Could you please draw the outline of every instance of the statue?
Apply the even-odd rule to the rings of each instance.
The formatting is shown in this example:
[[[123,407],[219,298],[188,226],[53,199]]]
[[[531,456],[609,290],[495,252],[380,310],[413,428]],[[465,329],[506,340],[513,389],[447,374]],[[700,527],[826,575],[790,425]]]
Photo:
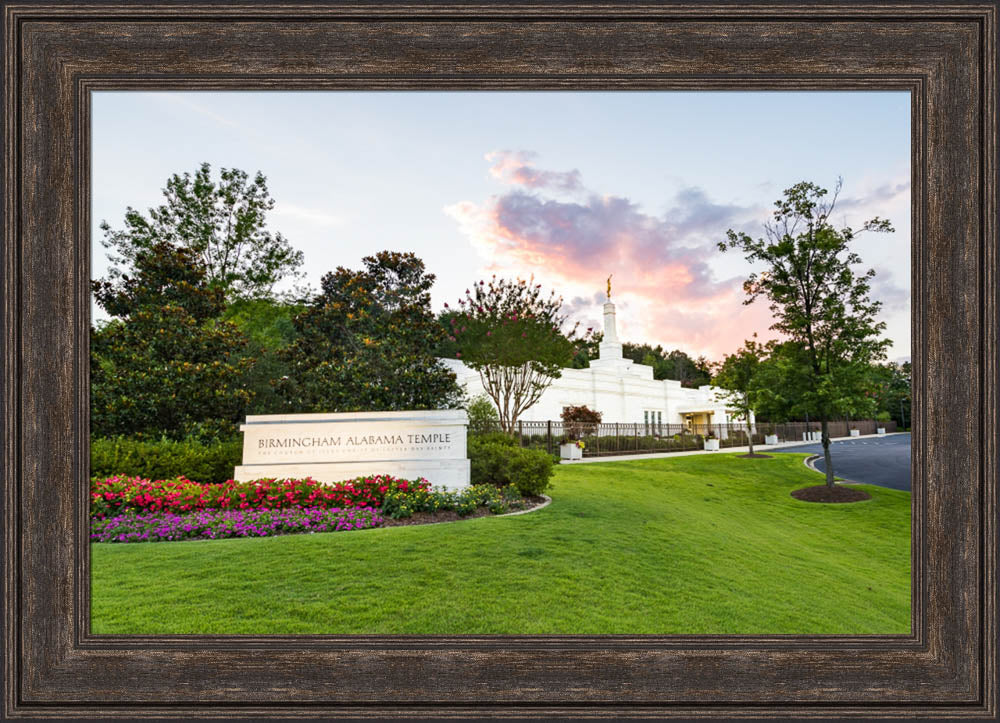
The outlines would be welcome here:
[[[614,274],[608,276],[607,283],[607,298],[610,302],[611,296],[611,278]]]

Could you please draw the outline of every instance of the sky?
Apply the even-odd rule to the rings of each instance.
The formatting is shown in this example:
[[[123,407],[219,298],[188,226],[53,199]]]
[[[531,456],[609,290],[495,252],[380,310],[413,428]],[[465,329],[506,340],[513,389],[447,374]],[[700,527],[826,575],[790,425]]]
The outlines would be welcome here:
[[[95,92],[92,101],[92,278],[102,278],[108,270],[100,222],[122,229],[126,206],[145,212],[163,202],[162,189],[172,173],[194,172],[201,163],[265,174],[275,205],[267,223],[305,253],[304,281],[317,288],[323,275],[339,266],[359,269],[363,257],[384,249],[414,252],[437,278],[431,292],[434,311],[456,303],[475,281],[493,276],[530,279],[561,296],[570,321],[599,330],[607,278],[611,273],[619,339],[720,359],[756,332],[761,341],[776,337],[765,300],[744,305],[743,279],[753,270],[738,251],[720,252],[716,245],[730,228],[759,237],[783,190],[804,179],[833,191],[839,176],[844,184],[832,219],[856,229],[874,215],[891,220],[895,233],[858,235],[853,246],[864,262],[858,269],[875,268],[872,297],[882,301],[892,361],[910,357],[910,100],[907,92],[635,92],[422,92]],[[94,305],[95,320],[106,316]]]

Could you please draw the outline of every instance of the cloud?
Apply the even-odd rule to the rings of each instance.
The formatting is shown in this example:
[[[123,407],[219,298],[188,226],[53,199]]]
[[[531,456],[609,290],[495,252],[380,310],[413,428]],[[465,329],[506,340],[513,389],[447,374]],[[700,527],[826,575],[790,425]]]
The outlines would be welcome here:
[[[560,171],[539,167],[536,153],[506,150],[487,154],[491,175],[504,185],[503,191],[480,202],[465,200],[445,208],[484,259],[482,271],[499,275],[534,276],[568,298],[563,307],[571,319],[599,329],[606,278],[612,273],[613,299],[617,304],[619,335],[622,340],[658,344],[715,359],[732,352],[756,331],[762,341],[775,337],[772,314],[764,298],[745,306],[742,284],[750,270],[738,252],[720,253],[716,246],[730,228],[759,238],[772,210],[772,205],[741,205],[716,201],[703,188],[685,186],[665,200],[663,213],[653,213],[626,195],[602,193],[584,184],[580,170]],[[884,213],[885,206],[906,201],[910,184],[901,181],[875,187],[856,197],[841,197],[838,208],[851,215]],[[909,293],[885,271],[878,271],[872,295],[884,302],[886,311],[900,311],[908,305]]]
[[[884,310],[888,312],[909,311],[910,299],[910,289],[897,284],[894,279],[893,272],[884,268],[875,268],[876,273],[871,282],[871,297],[875,300],[882,302]]]
[[[581,181],[580,172],[576,169],[566,172],[557,172],[537,169],[531,164],[537,154],[524,151],[492,151],[485,158],[493,163],[489,173],[506,184],[514,184],[535,189],[545,189],[572,193],[584,190]]]
[[[276,203],[274,209],[270,212],[273,217],[292,219],[326,227],[342,225],[345,221],[340,217],[322,210],[314,209],[283,203]]]
[[[685,187],[668,200],[664,214],[651,214],[625,195],[602,194],[584,186],[579,170],[564,172],[542,169],[535,165],[536,154],[522,151],[502,151],[488,154],[491,174],[509,188],[481,203],[462,201],[445,209],[484,257],[484,272],[513,275],[535,273],[571,298],[564,310],[588,327],[599,314],[604,292],[607,275],[613,274],[613,298],[619,303],[620,334],[624,339],[665,343],[712,355],[732,351],[739,342],[714,334],[713,330],[728,327],[732,318],[747,319],[741,305],[743,275],[716,277],[717,243],[730,228],[759,230],[765,209],[714,202],[702,188]]]

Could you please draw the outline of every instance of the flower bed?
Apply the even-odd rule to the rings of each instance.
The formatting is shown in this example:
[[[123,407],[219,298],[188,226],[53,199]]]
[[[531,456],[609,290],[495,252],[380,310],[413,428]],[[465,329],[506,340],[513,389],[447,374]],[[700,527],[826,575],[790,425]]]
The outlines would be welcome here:
[[[305,508],[228,510],[205,510],[183,514],[167,512],[137,512],[133,510],[111,517],[91,519],[91,542],[125,542],[170,541],[194,539],[217,539],[237,537],[261,537],[297,533],[328,532],[372,528],[381,524],[382,519],[373,509],[347,508]]]
[[[457,492],[431,489],[426,479],[411,481],[377,475],[329,485],[310,479],[232,481],[216,485],[198,483],[182,477],[170,480],[117,477],[91,480],[91,541],[96,542],[132,542],[267,536],[284,534],[365,529],[380,526],[388,519],[399,522],[420,512],[421,521],[432,521],[443,514],[464,517],[475,513],[494,514],[525,508],[529,503],[513,484],[501,489],[493,485],[475,485]]]
[[[413,481],[379,475],[333,484],[324,484],[311,479],[264,479],[248,482],[227,481],[221,484],[201,484],[182,477],[169,480],[152,480],[135,477],[113,477],[91,480],[91,515],[99,518],[118,515],[128,510],[181,513],[208,510],[243,509],[282,509],[294,507],[327,509],[334,508],[376,508],[381,506],[386,493],[390,491],[405,492],[427,490],[430,486],[425,478]]]

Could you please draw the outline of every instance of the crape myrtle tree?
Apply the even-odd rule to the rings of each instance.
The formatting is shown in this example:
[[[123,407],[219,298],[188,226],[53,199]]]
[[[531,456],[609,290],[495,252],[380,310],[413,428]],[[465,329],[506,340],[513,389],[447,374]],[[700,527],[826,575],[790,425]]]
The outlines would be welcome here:
[[[554,379],[561,375],[561,369],[570,365],[575,353],[580,353],[575,343],[578,324],[565,334],[562,329],[567,318],[560,313],[563,300],[552,293],[547,297],[542,297],[540,285],[522,280],[498,279],[494,276],[489,282],[478,281],[459,303],[458,313],[447,318],[450,328],[449,341],[455,345],[457,357],[478,372],[485,390],[497,408],[503,430],[512,433],[521,414],[535,404]]]
[[[235,325],[217,320],[224,307],[222,290],[209,283],[206,272],[192,251],[161,240],[135,252],[130,271],[114,279],[91,282],[95,300],[113,319],[91,330],[91,425],[94,436],[168,437],[178,439],[190,436],[206,438],[231,436],[252,397],[243,382],[255,359],[242,354],[247,339]]]
[[[414,254],[383,251],[363,259],[364,269],[354,270],[339,267],[322,278],[320,292],[294,320],[296,340],[281,354],[289,372],[276,382],[277,390],[289,411],[327,411],[331,412],[458,408],[462,403],[462,392],[453,373],[440,363],[435,354],[444,332],[431,311],[429,291],[435,279]]]
[[[296,277],[303,260],[302,252],[293,248],[280,233],[273,233],[266,228],[266,213],[274,208],[264,175],[259,172],[252,178],[240,169],[220,169],[218,181],[213,179],[210,164],[202,163],[195,173],[173,174],[162,191],[167,203],[149,210],[148,218],[132,207],[127,208],[122,229],[113,229],[107,221],[102,222],[103,242],[113,262],[109,280],[114,281],[134,267],[137,255],[158,243],[164,242],[189,250],[204,269],[209,284],[221,289],[227,302],[239,298],[264,298],[272,295],[274,285],[284,277]]]
[[[785,190],[783,198],[777,201],[772,221],[765,223],[764,237],[755,239],[745,233],[728,230],[727,241],[718,243],[720,250],[740,249],[750,263],[765,268],[750,275],[744,284],[748,304],[761,297],[768,299],[775,322],[771,328],[782,334],[799,349],[797,371],[804,383],[798,406],[820,420],[826,472],[826,485],[833,488],[834,473],[830,450],[829,419],[847,414],[855,416],[874,412],[872,398],[865,394],[870,383],[870,365],[884,358],[889,341],[880,337],[886,325],[875,319],[881,304],[870,299],[870,282],[875,270],[858,273],[854,268],[862,259],[849,248],[857,233],[847,225],[836,229],[830,220],[841,185],[839,178],[834,195],[828,200],[826,190],[810,182],[801,182]],[[876,217],[863,225],[862,231],[892,232],[890,222]]]
[[[759,405],[761,368],[767,354],[767,347],[757,342],[755,337],[745,341],[743,346],[731,355],[725,355],[723,361],[718,364],[712,384],[720,389],[716,394],[720,401],[724,401],[736,419],[744,420],[748,424],[749,456],[754,456],[752,431],[749,427],[752,415],[756,413]]]

